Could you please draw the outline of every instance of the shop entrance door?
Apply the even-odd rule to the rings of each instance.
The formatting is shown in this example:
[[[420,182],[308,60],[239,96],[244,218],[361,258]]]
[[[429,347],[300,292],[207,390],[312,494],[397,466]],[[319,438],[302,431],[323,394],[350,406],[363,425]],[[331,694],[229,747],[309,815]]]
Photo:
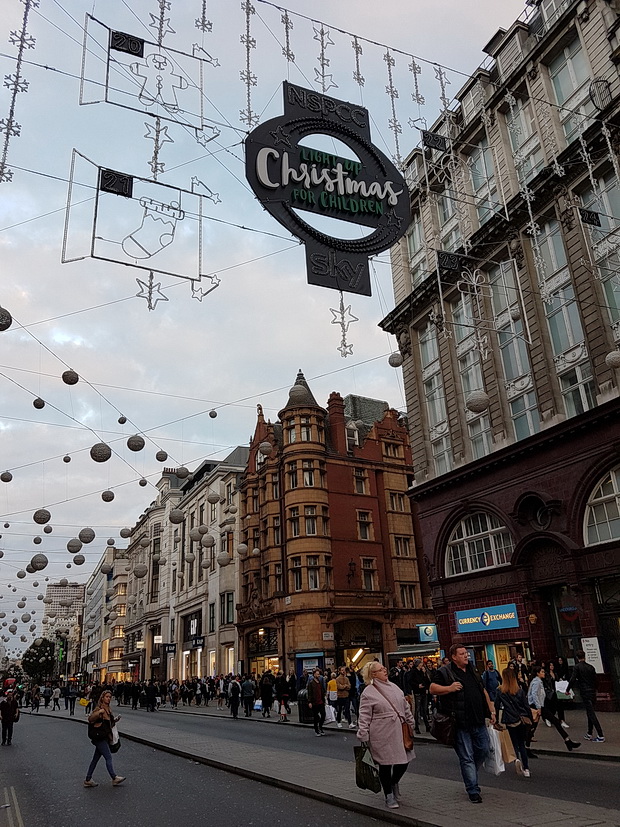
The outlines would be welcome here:
[[[576,663],[576,653],[581,647],[581,605],[579,597],[569,586],[557,586],[550,589],[550,604],[552,620],[555,634],[557,655]]]

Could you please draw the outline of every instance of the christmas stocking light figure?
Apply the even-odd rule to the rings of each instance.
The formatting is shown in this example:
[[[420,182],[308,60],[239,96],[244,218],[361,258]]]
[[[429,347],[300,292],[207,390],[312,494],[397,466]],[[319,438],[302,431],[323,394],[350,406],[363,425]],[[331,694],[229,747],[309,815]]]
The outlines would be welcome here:
[[[135,259],[146,259],[153,256],[171,244],[174,240],[177,222],[184,219],[184,211],[180,209],[178,202],[167,204],[148,198],[141,198],[140,203],[144,209],[141,225],[125,237],[122,243],[122,248],[127,255]]]

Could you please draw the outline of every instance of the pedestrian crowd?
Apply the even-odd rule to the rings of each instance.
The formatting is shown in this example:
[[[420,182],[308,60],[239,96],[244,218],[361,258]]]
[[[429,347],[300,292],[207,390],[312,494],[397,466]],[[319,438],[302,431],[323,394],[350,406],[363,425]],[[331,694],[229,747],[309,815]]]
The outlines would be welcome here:
[[[2,725],[2,746],[11,744],[20,708],[61,710],[61,701],[72,716],[78,701],[88,718],[88,735],[95,749],[83,786],[97,787],[91,776],[102,756],[114,787],[126,780],[114,770],[112,755],[121,747],[116,724],[120,717],[111,712],[111,704],[155,712],[161,707],[213,706],[218,711],[227,711],[233,719],[259,714],[286,723],[294,701],[308,711],[318,737],[324,735],[326,722],[354,729],[377,778],[375,791],[383,790],[387,808],[398,809],[401,798],[400,782],[415,754],[412,735],[420,733],[421,724],[439,740],[455,748],[465,788],[471,803],[482,803],[478,772],[493,752],[492,743],[499,743],[491,729],[502,734],[502,753],[509,743],[517,775],[531,778],[530,761],[538,756],[530,748],[540,724],[555,728],[569,752],[582,746],[570,738],[564,714],[564,700],[578,689],[587,717],[586,740],[599,743],[605,740],[595,709],[597,676],[583,651],[577,652],[577,662],[571,669],[563,659],[527,664],[520,653],[499,673],[490,659],[481,675],[476,670],[465,647],[455,643],[440,663],[427,658],[398,662],[389,670],[377,659],[367,662],[360,671],[348,666],[286,674],[268,669],[261,674],[223,674],[202,678],[92,683],[81,687],[76,682],[35,684],[26,688],[19,686],[0,692],[0,718]]]

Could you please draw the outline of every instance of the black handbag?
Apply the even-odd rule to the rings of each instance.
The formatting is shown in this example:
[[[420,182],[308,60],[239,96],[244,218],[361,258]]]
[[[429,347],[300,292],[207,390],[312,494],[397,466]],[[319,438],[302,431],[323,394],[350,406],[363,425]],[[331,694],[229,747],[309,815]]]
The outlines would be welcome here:
[[[364,759],[369,751],[369,747],[364,745],[354,746],[355,764],[355,779],[357,787],[361,789],[366,789],[378,794],[381,790],[381,786],[378,769],[374,762],[368,763]]]
[[[434,710],[431,717],[430,728],[431,735],[439,742],[447,746],[454,746],[456,738],[456,726],[454,714],[445,714],[437,710]]]
[[[119,740],[115,743],[110,743],[110,752],[114,754],[115,753],[116,753],[120,750],[121,746],[121,741],[119,737]]]

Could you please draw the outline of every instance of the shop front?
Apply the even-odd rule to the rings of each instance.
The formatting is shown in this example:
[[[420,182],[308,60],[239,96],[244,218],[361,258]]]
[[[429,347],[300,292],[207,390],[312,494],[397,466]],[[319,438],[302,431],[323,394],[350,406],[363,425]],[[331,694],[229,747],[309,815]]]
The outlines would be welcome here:
[[[275,674],[281,667],[282,659],[279,653],[278,629],[266,626],[248,633],[246,640],[246,664],[250,674],[261,675],[269,669]]]
[[[182,644],[181,676],[181,680],[190,680],[196,677],[202,677],[203,673],[202,655],[205,644],[205,636],[197,635]]]
[[[387,653],[387,663],[388,669],[395,667],[400,660],[408,666],[416,660],[421,659],[431,668],[438,666],[441,656],[437,627],[435,623],[417,624],[409,629],[396,629],[397,650]]]
[[[334,624],[335,654],[335,666],[344,665],[359,671],[366,663],[375,660],[384,661],[382,626],[378,621],[360,619],[340,621]]]
[[[454,631],[457,636],[454,642],[460,642],[469,652],[471,661],[480,672],[484,671],[488,660],[492,661],[496,669],[500,672],[520,653],[527,662],[531,659],[528,619],[523,616],[524,612],[514,602],[476,607],[454,612]]]

